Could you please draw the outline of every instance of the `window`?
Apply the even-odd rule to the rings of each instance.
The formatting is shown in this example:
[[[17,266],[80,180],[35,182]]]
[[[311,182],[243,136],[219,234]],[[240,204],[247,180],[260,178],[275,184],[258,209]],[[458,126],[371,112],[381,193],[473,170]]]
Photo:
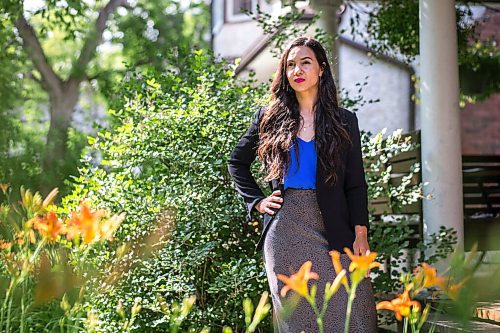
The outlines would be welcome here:
[[[235,0],[233,1],[232,1],[234,5],[233,6],[233,10],[232,15],[237,15],[243,13],[244,10],[252,11],[252,0]]]
[[[253,11],[256,9],[257,0],[226,0],[226,17],[228,22],[238,22],[252,19],[244,13],[244,10]]]

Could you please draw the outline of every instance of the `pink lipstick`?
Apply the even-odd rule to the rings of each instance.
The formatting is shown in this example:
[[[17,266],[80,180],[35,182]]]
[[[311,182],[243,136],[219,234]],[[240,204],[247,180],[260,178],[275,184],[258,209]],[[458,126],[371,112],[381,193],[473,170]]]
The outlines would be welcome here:
[[[306,80],[302,78],[298,78],[294,80],[295,82],[300,83],[305,81]]]

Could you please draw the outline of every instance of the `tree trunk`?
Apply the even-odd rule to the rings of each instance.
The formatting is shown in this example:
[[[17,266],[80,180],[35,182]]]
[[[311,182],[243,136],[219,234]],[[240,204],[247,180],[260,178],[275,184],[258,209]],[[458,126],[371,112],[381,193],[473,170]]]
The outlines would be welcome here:
[[[61,187],[68,175],[65,169],[67,159],[68,137],[68,131],[71,125],[73,115],[79,96],[78,84],[70,82],[65,82],[62,87],[62,93],[51,97],[50,100],[50,124],[47,136],[47,141],[42,160],[42,182],[40,185],[40,189],[43,194],[47,194],[53,187]]]
[[[14,22],[28,55],[41,76],[39,82],[44,90],[49,94],[50,106],[50,124],[45,151],[42,160],[42,178],[39,190],[46,195],[53,187],[60,187],[68,174],[65,168],[67,160],[68,131],[70,127],[75,106],[78,100],[80,83],[86,78],[86,71],[89,63],[94,56],[96,48],[102,41],[102,36],[109,18],[113,11],[119,6],[130,7],[127,0],[110,0],[100,10],[93,29],[89,32],[78,58],[74,63],[68,79],[64,81],[58,76],[51,66],[40,43],[35,31],[23,15],[22,11],[12,16],[17,17]]]

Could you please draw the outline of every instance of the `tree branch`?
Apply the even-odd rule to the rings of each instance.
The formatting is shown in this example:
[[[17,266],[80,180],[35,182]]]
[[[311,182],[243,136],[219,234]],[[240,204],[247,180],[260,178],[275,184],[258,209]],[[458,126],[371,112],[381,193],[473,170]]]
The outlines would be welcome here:
[[[48,61],[39,41],[33,28],[27,21],[23,15],[20,15],[18,19],[14,23],[24,44],[26,50],[36,69],[40,72],[42,80],[42,84],[46,86],[49,94],[54,94],[61,93],[61,85],[62,81],[52,68]]]
[[[96,48],[102,41],[102,35],[106,27],[106,24],[111,14],[117,7],[122,6],[130,8],[127,0],[110,0],[99,12],[98,17],[95,23],[95,29],[89,33],[85,43],[82,48],[80,55],[73,67],[69,79],[71,79],[80,81],[86,78],[85,72],[88,64],[92,58]]]
[[[41,85],[44,83],[37,77],[36,78],[35,74],[31,71],[24,74],[25,77],[30,79],[36,82]]]

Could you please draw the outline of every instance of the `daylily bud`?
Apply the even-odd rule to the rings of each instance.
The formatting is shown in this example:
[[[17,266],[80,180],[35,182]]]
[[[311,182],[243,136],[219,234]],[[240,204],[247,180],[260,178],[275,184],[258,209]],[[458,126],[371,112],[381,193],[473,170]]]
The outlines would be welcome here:
[[[42,206],[44,209],[48,207],[52,202],[55,197],[57,196],[58,192],[58,188],[54,188],[47,196],[44,200],[42,204]]]
[[[243,305],[245,316],[245,322],[247,326],[251,324],[254,307],[252,302],[250,298],[245,298],[243,301]]]
[[[116,311],[122,319],[125,319],[125,313],[123,303],[121,300],[119,300],[117,306]]]
[[[62,310],[66,313],[67,312],[71,309],[71,305],[69,303],[67,296],[67,294],[65,293],[60,303],[60,306]]]
[[[141,298],[136,298],[133,306],[132,307],[131,311],[132,317],[135,317],[140,311],[142,307],[141,304]]]
[[[188,298],[184,298],[183,301],[182,305],[181,316],[184,317],[189,313],[192,307],[196,300],[196,296],[194,295]]]
[[[428,316],[430,312],[430,304],[427,304],[422,313],[420,320],[419,326],[422,326],[427,320]]]

